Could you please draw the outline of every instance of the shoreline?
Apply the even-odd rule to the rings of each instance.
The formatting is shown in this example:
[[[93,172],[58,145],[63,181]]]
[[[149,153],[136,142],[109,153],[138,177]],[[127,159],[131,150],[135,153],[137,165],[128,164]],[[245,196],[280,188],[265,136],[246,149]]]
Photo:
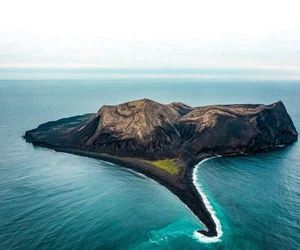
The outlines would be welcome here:
[[[117,166],[124,167],[132,171],[136,174],[140,174],[158,183],[166,188],[181,201],[200,222],[206,228],[194,231],[193,238],[204,243],[217,243],[223,235],[222,226],[205,193],[201,188],[201,184],[197,182],[197,174],[199,166],[205,161],[217,157],[228,156],[230,157],[244,154],[221,155],[204,153],[196,157],[183,160],[184,164],[184,175],[177,179],[173,179],[162,170],[158,169],[153,169],[153,165],[147,163],[142,159],[130,157],[123,157],[115,156],[105,153],[99,153],[71,148],[65,148],[59,147],[43,142],[34,142],[30,136],[23,135],[23,138],[26,142],[31,143],[35,146],[51,149],[57,152],[62,152],[91,158],[100,160],[117,165]],[[271,149],[276,149],[276,147]]]
[[[200,165],[206,161],[219,157],[223,157],[221,156],[214,156],[212,157],[203,159],[194,167],[193,172],[193,178],[194,184],[202,198],[205,204],[208,211],[210,212],[211,216],[215,223],[216,227],[217,235],[212,237],[207,237],[200,233],[196,232],[194,232],[194,238],[202,242],[209,243],[214,243],[219,241],[223,234],[221,223],[219,219],[217,217],[216,212],[213,208],[209,201],[207,196],[202,188],[202,185],[199,183],[197,175]]]
[[[202,196],[198,190],[194,183],[194,172],[198,164],[205,160],[214,157],[206,155],[189,162],[185,162],[187,169],[185,173],[184,173],[188,180],[188,183],[179,183],[182,185],[176,185],[176,182],[169,180],[165,180],[155,173],[147,170],[147,165],[151,165],[142,160],[134,158],[113,156],[108,154],[102,153],[101,154],[93,152],[85,151],[76,149],[55,147],[55,146],[44,143],[33,143],[28,137],[24,136],[25,142],[31,143],[35,146],[51,149],[57,152],[62,152],[82,156],[96,159],[115,164],[119,166],[124,167],[138,173],[142,174],[148,178],[155,181],[166,188],[182,202],[200,222],[206,228],[195,231],[195,234],[199,234],[206,239],[218,237],[217,226],[210,212],[206,206]],[[208,240],[204,241],[205,242],[211,242]],[[162,171],[158,170],[156,171],[160,172]]]

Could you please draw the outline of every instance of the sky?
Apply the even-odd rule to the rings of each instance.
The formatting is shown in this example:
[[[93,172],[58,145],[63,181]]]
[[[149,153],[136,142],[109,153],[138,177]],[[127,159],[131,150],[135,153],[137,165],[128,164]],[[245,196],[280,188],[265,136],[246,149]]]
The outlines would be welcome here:
[[[149,1],[139,0],[100,0],[96,1],[86,0],[82,1],[56,0],[47,1],[43,0],[8,0],[0,0],[0,67],[94,67],[127,68],[133,67],[148,68],[249,68],[295,69],[300,71],[300,1],[286,0],[282,1],[256,0],[249,1],[239,0],[180,1],[172,0],[153,0]]]

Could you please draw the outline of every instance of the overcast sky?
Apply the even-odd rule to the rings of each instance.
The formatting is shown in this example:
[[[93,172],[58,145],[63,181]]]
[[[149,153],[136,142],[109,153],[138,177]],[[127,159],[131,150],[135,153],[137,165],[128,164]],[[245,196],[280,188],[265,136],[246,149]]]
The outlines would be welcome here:
[[[249,1],[237,0],[216,1],[212,0],[200,1],[153,0],[149,1],[137,0],[123,0],[119,1],[111,0],[99,1],[53,0],[49,1],[37,0],[0,0],[0,66],[81,66],[120,67],[191,67],[195,68],[224,67],[267,67],[300,68],[300,0],[286,0],[282,1],[256,0]]]

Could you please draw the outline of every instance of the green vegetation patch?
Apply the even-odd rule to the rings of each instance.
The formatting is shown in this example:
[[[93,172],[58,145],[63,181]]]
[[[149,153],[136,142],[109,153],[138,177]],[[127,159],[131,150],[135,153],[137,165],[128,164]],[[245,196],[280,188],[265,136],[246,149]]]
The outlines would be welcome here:
[[[179,168],[175,166],[176,159],[164,159],[164,160],[146,161],[147,162],[155,166],[168,172],[173,175],[177,175],[180,171],[180,169]]]

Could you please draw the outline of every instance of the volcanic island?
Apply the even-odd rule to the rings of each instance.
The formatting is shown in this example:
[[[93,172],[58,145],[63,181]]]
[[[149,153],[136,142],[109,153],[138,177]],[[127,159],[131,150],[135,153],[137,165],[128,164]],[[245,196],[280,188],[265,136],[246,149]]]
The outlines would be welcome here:
[[[40,125],[35,129],[27,131],[24,136],[25,140],[35,145],[73,154],[95,158],[116,164],[116,167],[125,167],[141,173],[163,185],[182,201],[205,226],[203,230],[197,232],[208,237],[219,237],[216,223],[206,206],[193,181],[193,172],[197,164],[204,159],[216,156],[230,156],[254,154],[280,147],[297,140],[298,134],[292,120],[283,103],[279,101],[269,105],[255,104],[217,105],[198,107],[191,107],[180,102],[175,102],[168,104],[163,104],[147,99],[143,99],[110,106],[104,104],[97,113],[81,115],[48,122]]]

